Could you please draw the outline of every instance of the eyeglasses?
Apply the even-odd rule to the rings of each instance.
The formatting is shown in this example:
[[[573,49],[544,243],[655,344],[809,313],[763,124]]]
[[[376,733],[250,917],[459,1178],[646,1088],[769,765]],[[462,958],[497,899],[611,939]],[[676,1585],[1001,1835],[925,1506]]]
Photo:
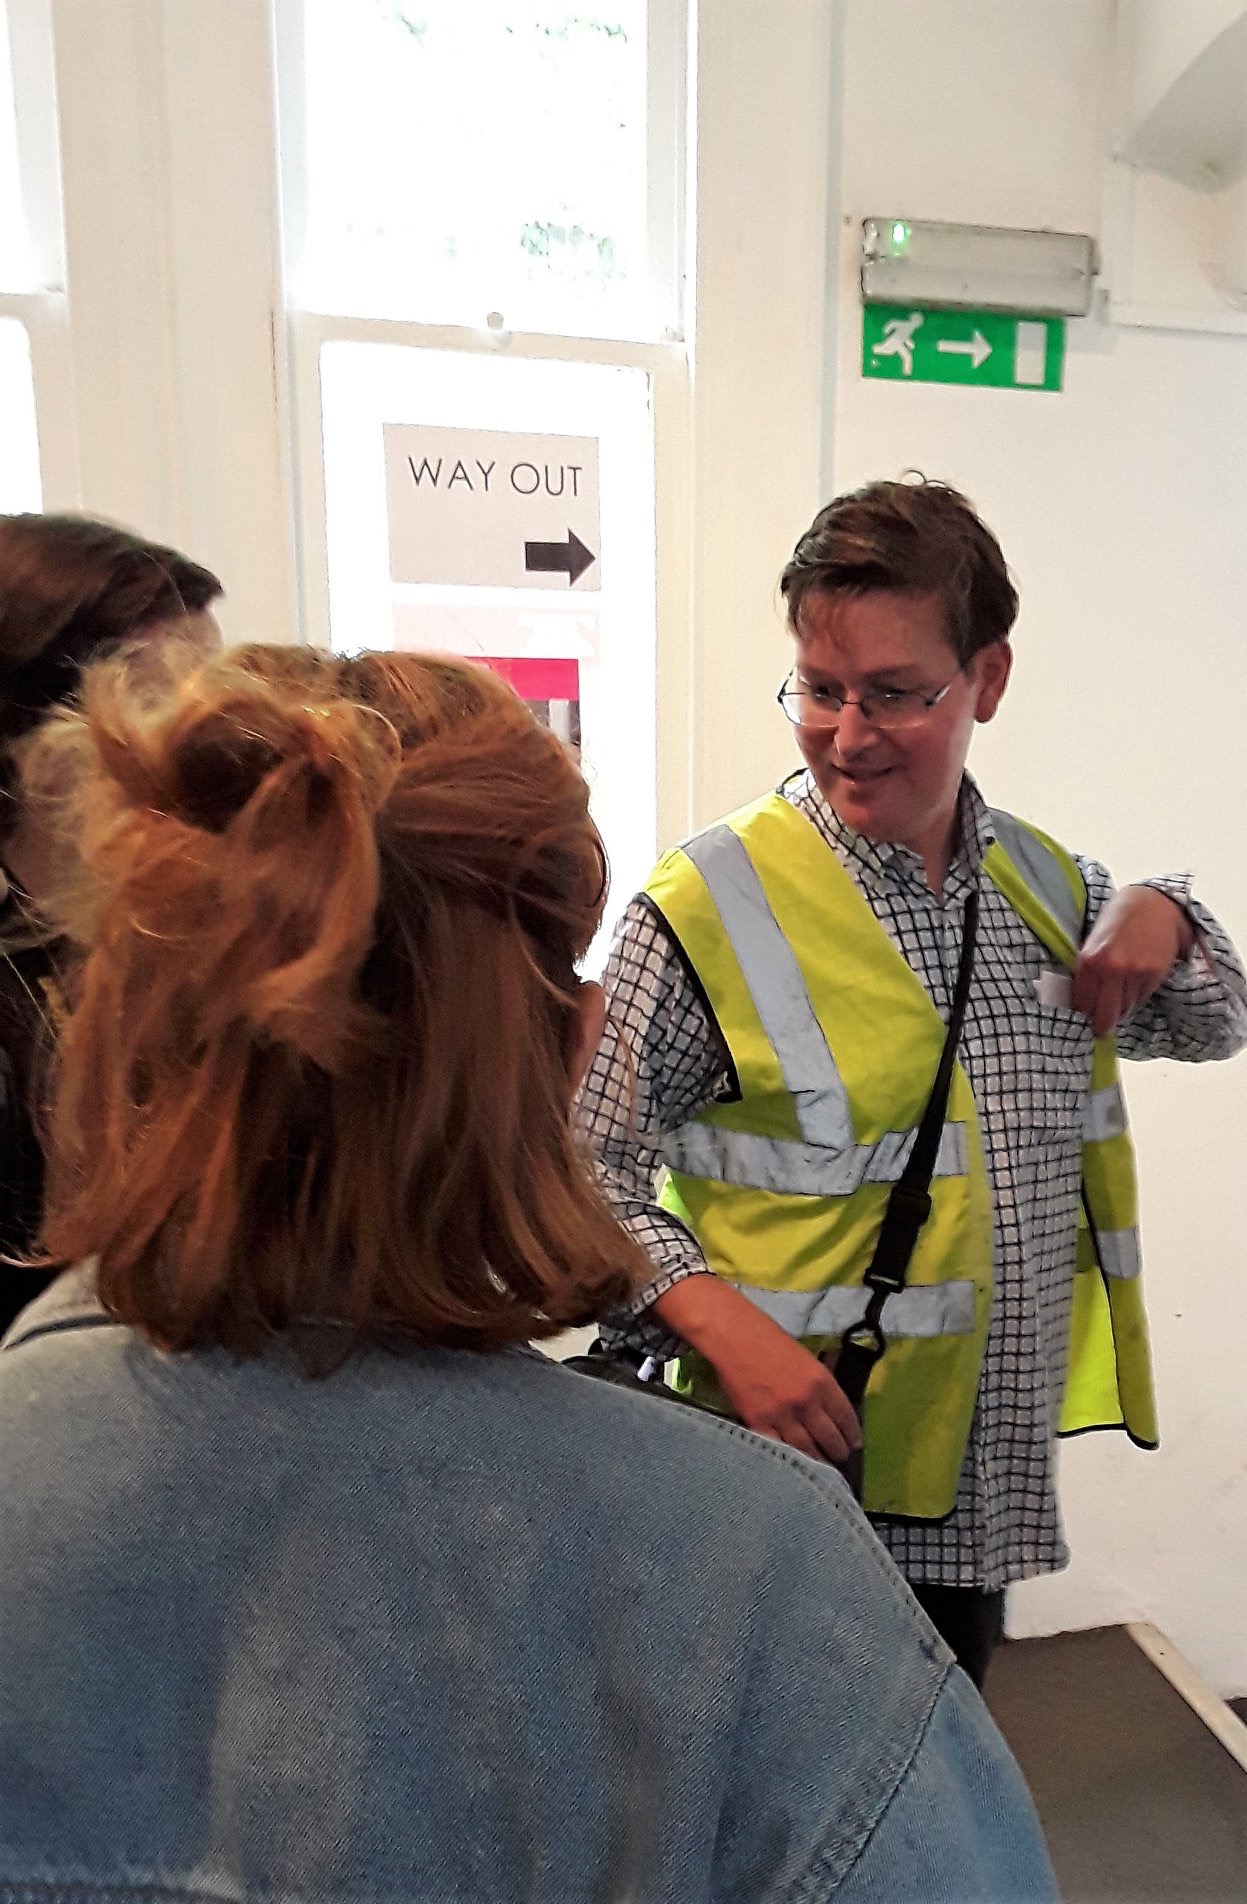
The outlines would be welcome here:
[[[855,705],[868,725],[883,731],[896,731],[919,724],[932,709],[944,699],[962,669],[958,668],[943,687],[931,695],[915,689],[884,688],[870,691],[860,697],[848,698],[829,689],[799,682],[795,668],[786,677],[776,697],[787,718],[795,725],[818,729],[832,729],[839,724],[846,706]]]

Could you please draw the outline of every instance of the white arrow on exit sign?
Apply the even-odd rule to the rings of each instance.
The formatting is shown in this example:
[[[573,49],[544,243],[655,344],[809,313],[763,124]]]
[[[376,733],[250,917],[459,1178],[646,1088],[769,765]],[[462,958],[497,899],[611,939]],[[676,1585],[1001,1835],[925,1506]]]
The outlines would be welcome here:
[[[969,355],[975,370],[990,356],[992,347],[982,333],[976,327],[971,340],[940,339],[937,344],[937,349],[942,352]]]

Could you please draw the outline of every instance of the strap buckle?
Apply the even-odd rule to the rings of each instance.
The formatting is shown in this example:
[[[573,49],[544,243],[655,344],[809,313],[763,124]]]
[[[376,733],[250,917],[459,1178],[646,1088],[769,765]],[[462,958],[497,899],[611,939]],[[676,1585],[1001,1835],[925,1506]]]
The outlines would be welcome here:
[[[868,1357],[871,1366],[881,1358],[887,1348],[887,1338],[879,1318],[872,1318],[868,1313],[862,1320],[846,1332],[842,1339],[842,1349],[851,1349],[856,1355]]]

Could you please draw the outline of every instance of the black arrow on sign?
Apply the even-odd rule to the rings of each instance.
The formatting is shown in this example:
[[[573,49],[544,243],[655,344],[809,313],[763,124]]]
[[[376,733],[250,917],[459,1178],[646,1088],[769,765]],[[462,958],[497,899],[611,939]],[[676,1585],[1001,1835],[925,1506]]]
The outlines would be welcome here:
[[[567,542],[525,542],[525,567],[528,572],[566,572],[570,587],[597,558],[580,540],[569,528]]]

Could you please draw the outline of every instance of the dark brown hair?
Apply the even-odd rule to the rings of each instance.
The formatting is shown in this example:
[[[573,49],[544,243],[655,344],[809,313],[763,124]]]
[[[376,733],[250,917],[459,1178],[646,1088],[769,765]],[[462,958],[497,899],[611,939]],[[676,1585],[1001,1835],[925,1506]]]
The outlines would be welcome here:
[[[912,595],[937,594],[943,605],[948,641],[963,664],[982,648],[1007,636],[1018,613],[1018,598],[998,542],[963,495],[946,484],[919,477],[914,480],[878,481],[836,498],[821,510],[800,540],[780,579],[790,625],[796,631],[801,603],[810,591],[855,595],[880,590]]]
[[[105,1308],[172,1349],[216,1343],[247,1355],[305,1318],[338,1325],[339,1342],[402,1338],[486,1350],[588,1321],[635,1286],[646,1260],[610,1215],[568,1122],[579,982],[575,968],[600,922],[607,869],[582,778],[559,743],[494,675],[467,663],[415,655],[330,656],[307,649],[244,648],[203,667],[157,708],[135,706],[119,669],[93,669],[81,712],[48,725],[35,747],[71,752],[69,823],[80,837],[80,867],[52,903],[60,927],[86,950],[57,1047],[52,1094],[46,1251],[60,1261],[95,1256]]]
[[[147,541],[113,525],[79,515],[0,515],[0,745],[7,746],[34,727],[50,709],[73,698],[84,667],[110,653],[148,626],[202,611],[223,593],[214,574],[176,551]]]

